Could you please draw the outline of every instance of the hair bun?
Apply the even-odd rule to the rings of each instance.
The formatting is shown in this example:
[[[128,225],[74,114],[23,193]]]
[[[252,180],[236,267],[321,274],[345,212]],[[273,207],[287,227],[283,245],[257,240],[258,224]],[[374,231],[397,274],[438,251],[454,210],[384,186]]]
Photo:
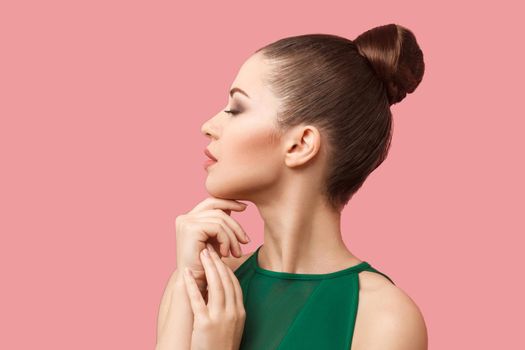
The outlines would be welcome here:
[[[395,24],[390,24],[379,26],[366,31],[353,40],[360,54],[366,58],[374,71],[384,84],[390,106],[404,99],[407,93],[412,93],[420,83],[423,77],[425,67],[422,52],[413,33],[408,29],[402,26]]]

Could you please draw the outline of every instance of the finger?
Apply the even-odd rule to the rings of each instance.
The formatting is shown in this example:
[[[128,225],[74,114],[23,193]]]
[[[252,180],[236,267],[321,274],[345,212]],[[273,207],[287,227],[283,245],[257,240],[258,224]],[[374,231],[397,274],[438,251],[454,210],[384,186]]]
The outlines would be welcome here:
[[[238,257],[242,257],[242,251],[238,239],[239,233],[235,232],[231,227],[227,221],[220,217],[212,216],[208,216],[206,217],[202,217],[201,220],[205,220],[207,222],[212,222],[217,223],[221,225],[224,231],[228,235],[229,243],[229,247],[231,248],[232,254]],[[219,252],[223,257],[223,253],[221,251],[217,251]],[[223,215],[228,216],[224,214],[224,212]],[[229,254],[229,250],[227,253]]]
[[[248,243],[250,240],[246,232],[240,224],[240,223],[233,218],[222,210],[218,209],[216,209],[212,211],[225,220],[229,225],[235,233],[238,240],[243,242]]]
[[[240,224],[234,219],[230,216],[226,214],[223,210],[217,209],[213,209],[215,210],[210,210],[195,214],[198,217],[218,217],[225,221],[235,234],[238,240],[243,242],[248,243],[250,240],[247,234]]]
[[[220,278],[215,265],[212,260],[207,247],[200,254],[202,263],[205,271],[206,278],[208,285],[208,308],[217,308],[215,307],[224,308],[224,290],[221,283]]]
[[[189,297],[192,310],[194,314],[202,314],[207,312],[207,308],[202,296],[201,292],[198,287],[190,270],[186,266],[183,273],[184,277],[184,280],[187,292]]]
[[[247,205],[246,203],[239,202],[235,200],[231,200],[214,197],[209,197],[199,203],[191,210],[187,213],[193,213],[198,212],[209,209],[221,209],[229,211],[228,214],[233,210],[236,211],[241,211],[246,209]]]
[[[230,267],[226,265],[227,270],[230,275],[232,283],[234,287],[235,295],[235,306],[239,309],[243,309],[244,311],[244,304],[242,288],[241,287],[238,279],[234,272]]]
[[[224,306],[227,310],[230,307],[234,308],[236,303],[235,298],[235,292],[233,284],[231,280],[231,277],[226,269],[227,267],[210,245],[209,247],[212,260],[218,272],[219,277],[224,291],[224,298],[225,302]]]
[[[218,242],[220,247],[219,250],[223,256],[228,256],[230,249],[230,240],[229,236],[226,232],[221,224],[213,222],[200,222],[201,228],[203,230],[207,237],[215,238]]]

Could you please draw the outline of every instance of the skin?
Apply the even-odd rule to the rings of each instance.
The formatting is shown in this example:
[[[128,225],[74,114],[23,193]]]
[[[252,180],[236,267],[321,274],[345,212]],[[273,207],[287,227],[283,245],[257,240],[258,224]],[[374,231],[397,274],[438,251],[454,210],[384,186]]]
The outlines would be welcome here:
[[[206,188],[209,194],[219,198],[232,199],[253,202],[264,221],[264,243],[259,252],[259,265],[266,270],[294,273],[325,274],[347,268],[361,262],[344,244],[340,228],[341,213],[333,211],[327,204],[319,187],[324,179],[327,149],[321,130],[313,125],[298,125],[276,138],[276,116],[281,102],[264,80],[272,65],[257,53],[247,59],[240,69],[231,86],[240,88],[248,94],[249,98],[237,92],[228,101],[228,106],[203,124],[201,130],[211,140],[208,148],[218,161],[207,169]],[[426,327],[421,313],[416,305],[406,293],[379,274],[364,271],[359,274],[360,284],[360,299],[352,350],[394,349],[415,350],[427,349],[427,338]],[[240,257],[222,257],[223,261],[234,270],[254,252]],[[241,112],[233,116],[223,110],[236,110]]]

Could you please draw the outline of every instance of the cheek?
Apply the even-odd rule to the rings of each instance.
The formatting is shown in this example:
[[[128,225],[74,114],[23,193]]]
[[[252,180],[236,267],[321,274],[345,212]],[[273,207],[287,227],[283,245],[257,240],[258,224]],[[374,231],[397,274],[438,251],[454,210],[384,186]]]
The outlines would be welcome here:
[[[279,145],[276,143],[272,143],[271,130],[259,130],[261,129],[237,134],[223,135],[225,141],[221,146],[221,156],[214,169],[211,169],[207,180],[207,187],[209,192],[220,197],[231,198],[237,198],[241,197],[248,198],[250,193],[268,188],[278,180],[281,167],[279,156]]]
[[[237,165],[241,167],[248,166],[260,166],[272,160],[277,151],[276,146],[271,144],[271,136],[270,131],[258,130],[259,131],[247,132],[237,135],[232,141],[236,141],[228,144],[228,149],[224,150],[229,163],[233,166]]]

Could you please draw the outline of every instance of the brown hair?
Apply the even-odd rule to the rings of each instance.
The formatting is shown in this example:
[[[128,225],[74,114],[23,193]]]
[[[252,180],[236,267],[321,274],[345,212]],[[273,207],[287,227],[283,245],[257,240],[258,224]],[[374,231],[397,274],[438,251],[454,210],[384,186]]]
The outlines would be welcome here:
[[[392,124],[391,105],[399,102],[409,93],[413,92],[422,80],[424,69],[423,55],[413,33],[406,28],[396,24],[390,24],[369,29],[352,41],[343,37],[327,34],[308,34],[284,38],[267,45],[258,50],[272,67],[266,82],[282,103],[277,118],[278,133],[282,133],[290,127],[304,123],[317,126],[327,141],[326,145],[329,153],[326,178],[324,186],[326,198],[334,209],[341,210],[362,185],[370,173],[384,161],[390,147]]]

